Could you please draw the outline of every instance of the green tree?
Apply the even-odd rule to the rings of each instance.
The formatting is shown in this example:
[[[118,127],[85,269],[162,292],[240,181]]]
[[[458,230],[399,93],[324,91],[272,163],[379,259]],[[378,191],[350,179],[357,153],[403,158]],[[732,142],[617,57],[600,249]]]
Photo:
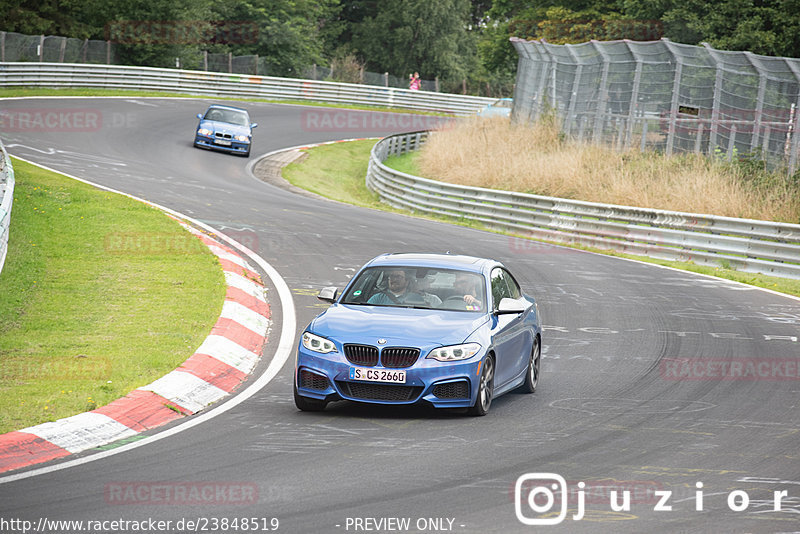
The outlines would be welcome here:
[[[368,69],[380,72],[386,71],[405,76],[417,70],[423,79],[438,77],[446,81],[454,82],[468,76],[469,72],[475,65],[475,45],[468,32],[470,5],[468,0],[441,0],[434,2],[427,0],[384,0],[375,14],[367,16],[353,31],[352,46],[365,61]]]

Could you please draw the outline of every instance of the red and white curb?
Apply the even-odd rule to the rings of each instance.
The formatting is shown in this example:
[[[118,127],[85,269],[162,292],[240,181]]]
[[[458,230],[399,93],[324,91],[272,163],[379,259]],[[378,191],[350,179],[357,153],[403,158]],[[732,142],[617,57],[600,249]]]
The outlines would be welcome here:
[[[233,250],[193,228],[186,226],[188,230],[202,240],[219,259],[227,284],[227,291],[221,314],[210,334],[196,352],[177,369],[158,379],[103,407],[73,416],[0,435],[0,473],[51,460],[113,442],[165,424],[182,416],[196,413],[234,391],[255,367],[267,338],[271,323],[269,306],[265,298],[265,289],[258,274]]]

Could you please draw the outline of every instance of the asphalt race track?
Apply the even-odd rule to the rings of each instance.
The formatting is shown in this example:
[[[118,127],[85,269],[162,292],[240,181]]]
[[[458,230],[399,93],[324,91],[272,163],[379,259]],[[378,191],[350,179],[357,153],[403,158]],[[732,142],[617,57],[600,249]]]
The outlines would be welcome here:
[[[110,533],[113,520],[173,522],[161,531],[186,532],[190,520],[212,532],[268,531],[278,519],[278,533],[401,532],[505,533],[534,531],[536,522],[563,522],[542,530],[577,532],[787,532],[800,530],[800,341],[800,300],[696,275],[298,195],[254,179],[245,169],[250,160],[191,147],[195,117],[210,101],[153,99],[3,100],[1,110],[61,109],[60,114],[92,110],[103,122],[82,132],[21,128],[0,133],[11,154],[150,200],[201,220],[250,246],[277,270],[291,288],[297,311],[297,334],[324,306],[314,297],[321,286],[343,285],[363,262],[384,251],[450,252],[492,257],[504,262],[538,300],[545,326],[542,382],[534,396],[513,393],[496,399],[487,418],[420,408],[377,409],[346,403],[331,404],[322,414],[299,413],[292,401],[293,359],[256,395],[214,419],[167,438],[86,464],[9,482],[0,481],[1,519],[104,521]],[[404,129],[397,116],[342,110],[332,129],[317,120],[320,108],[247,103],[255,122],[253,156],[285,147],[328,140],[382,135]],[[569,495],[546,511],[543,478],[517,479],[533,472],[563,476]],[[268,292],[276,324],[256,375],[265,370],[275,350],[282,315],[274,290]],[[630,491],[630,510],[614,511],[609,493]],[[741,375],[708,376],[740,364]],[[775,507],[775,491],[786,491]],[[539,494],[535,511],[528,497]]]

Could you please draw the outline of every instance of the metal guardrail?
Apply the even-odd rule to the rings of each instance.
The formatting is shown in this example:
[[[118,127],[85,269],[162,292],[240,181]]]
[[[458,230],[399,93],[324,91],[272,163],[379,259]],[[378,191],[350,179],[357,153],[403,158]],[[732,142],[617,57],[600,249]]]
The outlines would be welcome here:
[[[382,200],[394,206],[423,212],[462,218],[482,223],[488,227],[540,239],[571,244],[577,244],[673,261],[687,261],[789,278],[800,279],[800,225],[602,204],[451,184],[410,175],[389,168],[382,163],[389,155],[399,155],[420,148],[428,136],[428,131],[387,136],[372,148],[366,179],[367,188],[378,193]]]
[[[108,65],[18,62],[11,63],[0,63],[0,87],[22,86],[63,87],[86,87],[151,91],[167,91],[221,97],[240,97],[310,101],[344,104],[382,106],[405,109],[466,115],[474,113],[495,100],[490,98],[354,84],[285,78],[157,68]]]
[[[9,231],[15,181],[13,168],[9,157],[1,141],[0,144],[0,273],[2,271],[7,253]]]

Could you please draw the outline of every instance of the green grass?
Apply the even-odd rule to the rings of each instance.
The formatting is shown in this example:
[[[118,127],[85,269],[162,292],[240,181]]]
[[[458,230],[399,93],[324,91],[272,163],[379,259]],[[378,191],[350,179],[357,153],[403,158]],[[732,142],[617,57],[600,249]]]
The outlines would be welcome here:
[[[421,176],[421,172],[417,163],[418,152],[409,152],[400,156],[389,156],[384,162],[385,165],[393,169],[410,175]]]
[[[360,140],[350,142],[324,145],[305,151],[309,154],[305,160],[287,165],[283,170],[283,177],[290,183],[324,197],[359,206],[384,210],[388,206],[381,203],[377,195],[368,190],[364,183],[370,152],[377,140]]]
[[[377,196],[368,191],[364,183],[370,150],[376,141],[359,141],[320,146],[308,150],[309,156],[304,161],[284,167],[283,176],[294,185],[342,202],[388,211],[408,213],[391,207],[379,201]],[[572,246],[574,248],[647,262],[714,276],[793,295],[800,296],[800,281],[682,262],[673,262],[619,253],[612,251],[580,246]],[[410,174],[419,175],[415,152],[400,156],[388,157],[384,164],[391,168]],[[425,214],[421,217],[502,233],[477,223],[463,219],[432,216]]]
[[[217,260],[200,241],[158,210],[123,196],[106,192],[14,159],[16,181],[7,259],[0,282],[0,433],[66,417],[101,406],[168,373],[195,352],[219,316],[227,286]]]
[[[200,98],[221,101],[261,102],[290,104],[319,107],[389,112],[408,114],[443,116],[451,116],[451,114],[399,108],[391,108],[382,106],[335,104],[303,100],[287,99],[283,100],[258,98],[223,97],[185,93],[178,93],[154,91],[86,88],[59,88],[25,87],[19,86],[0,88],[0,98],[43,96],[94,96],[107,97],[111,96],[136,97],[185,98]]]

